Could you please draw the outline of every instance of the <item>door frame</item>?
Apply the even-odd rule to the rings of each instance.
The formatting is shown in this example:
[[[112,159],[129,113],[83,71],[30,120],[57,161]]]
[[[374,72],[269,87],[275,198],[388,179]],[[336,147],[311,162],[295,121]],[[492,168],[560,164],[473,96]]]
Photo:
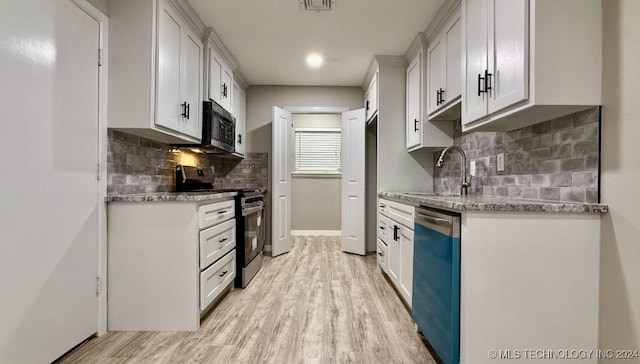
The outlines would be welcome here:
[[[293,114],[342,114],[343,112],[350,111],[350,107],[316,106],[281,106],[281,108]],[[264,250],[271,252],[273,242],[269,241],[270,245]],[[274,217],[272,212],[273,207],[272,206],[269,212],[269,216]],[[271,156],[271,160],[276,160],[276,156]],[[270,230],[267,236],[271,236],[272,232]],[[271,228],[270,223],[267,227]],[[271,172],[268,177],[271,178]],[[271,187],[273,190],[273,185]],[[270,182],[273,184],[273,181]]]
[[[99,23],[99,47],[102,51],[101,62],[98,72],[98,138],[97,142],[98,156],[96,170],[98,182],[97,200],[98,212],[97,262],[96,283],[97,305],[97,336],[107,333],[107,296],[106,292],[107,262],[107,235],[106,231],[107,225],[106,204],[105,200],[107,188],[107,124],[108,94],[108,36],[109,18],[97,8],[86,0],[70,0],[80,9]]]

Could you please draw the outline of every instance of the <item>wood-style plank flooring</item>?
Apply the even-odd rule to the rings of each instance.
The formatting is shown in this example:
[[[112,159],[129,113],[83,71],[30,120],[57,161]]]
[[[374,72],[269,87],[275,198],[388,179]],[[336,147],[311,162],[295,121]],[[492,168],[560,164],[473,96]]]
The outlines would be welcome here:
[[[416,332],[409,314],[390,285],[376,268],[375,254],[364,257],[341,252],[339,237],[296,237],[291,253],[274,258],[266,257],[262,268],[246,289],[236,289],[230,292],[203,321],[197,332],[111,332],[88,342],[63,359],[62,363],[275,363],[435,363]]]

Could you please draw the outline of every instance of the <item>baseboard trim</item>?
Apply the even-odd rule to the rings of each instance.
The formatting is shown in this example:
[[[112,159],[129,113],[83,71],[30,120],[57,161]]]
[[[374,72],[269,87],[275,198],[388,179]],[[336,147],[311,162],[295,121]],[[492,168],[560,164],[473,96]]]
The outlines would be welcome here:
[[[304,236],[308,235],[323,236],[341,236],[343,231],[339,230],[292,230],[291,233],[292,236]]]

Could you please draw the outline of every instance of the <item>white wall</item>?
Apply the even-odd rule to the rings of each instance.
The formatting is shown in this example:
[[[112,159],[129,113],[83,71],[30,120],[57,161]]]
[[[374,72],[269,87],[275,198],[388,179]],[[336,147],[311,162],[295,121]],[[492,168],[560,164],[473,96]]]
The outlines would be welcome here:
[[[352,110],[362,108],[364,93],[360,87],[309,87],[287,86],[250,86],[247,90],[247,121],[246,130],[247,142],[246,147],[248,152],[269,152],[268,190],[267,201],[271,201],[272,178],[271,174],[272,168],[272,106],[284,107],[289,106],[347,107]],[[271,211],[270,202],[267,208],[267,245],[271,245]]]
[[[341,230],[341,176],[298,176],[294,175],[292,179],[292,230]],[[303,127],[318,128],[341,128],[342,120],[341,114],[292,114],[292,121],[295,128]]]
[[[603,93],[601,183],[602,202],[610,205],[610,212],[604,216],[601,236],[600,339],[600,348],[640,350],[640,142],[640,73],[637,68],[640,57],[640,22],[637,17],[640,12],[640,0],[604,0],[603,6]],[[630,360],[612,360],[604,360],[603,363],[640,363],[640,359]]]

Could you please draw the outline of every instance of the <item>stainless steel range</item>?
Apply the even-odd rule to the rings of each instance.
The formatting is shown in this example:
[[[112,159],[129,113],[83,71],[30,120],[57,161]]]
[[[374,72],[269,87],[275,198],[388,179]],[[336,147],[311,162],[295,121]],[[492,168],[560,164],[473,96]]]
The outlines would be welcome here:
[[[259,270],[262,264],[262,256],[266,235],[266,226],[264,217],[265,199],[265,190],[238,190],[238,195],[236,205],[236,228],[237,270],[235,282],[235,286],[244,288]]]
[[[195,167],[178,165],[176,169],[176,192],[203,192],[207,193],[218,192],[237,192],[235,199],[236,233],[236,271],[235,286],[239,288],[245,288],[262,266],[262,254],[266,236],[266,224],[264,216],[266,190],[254,189],[215,189],[213,185],[213,172],[209,169],[203,169]]]

